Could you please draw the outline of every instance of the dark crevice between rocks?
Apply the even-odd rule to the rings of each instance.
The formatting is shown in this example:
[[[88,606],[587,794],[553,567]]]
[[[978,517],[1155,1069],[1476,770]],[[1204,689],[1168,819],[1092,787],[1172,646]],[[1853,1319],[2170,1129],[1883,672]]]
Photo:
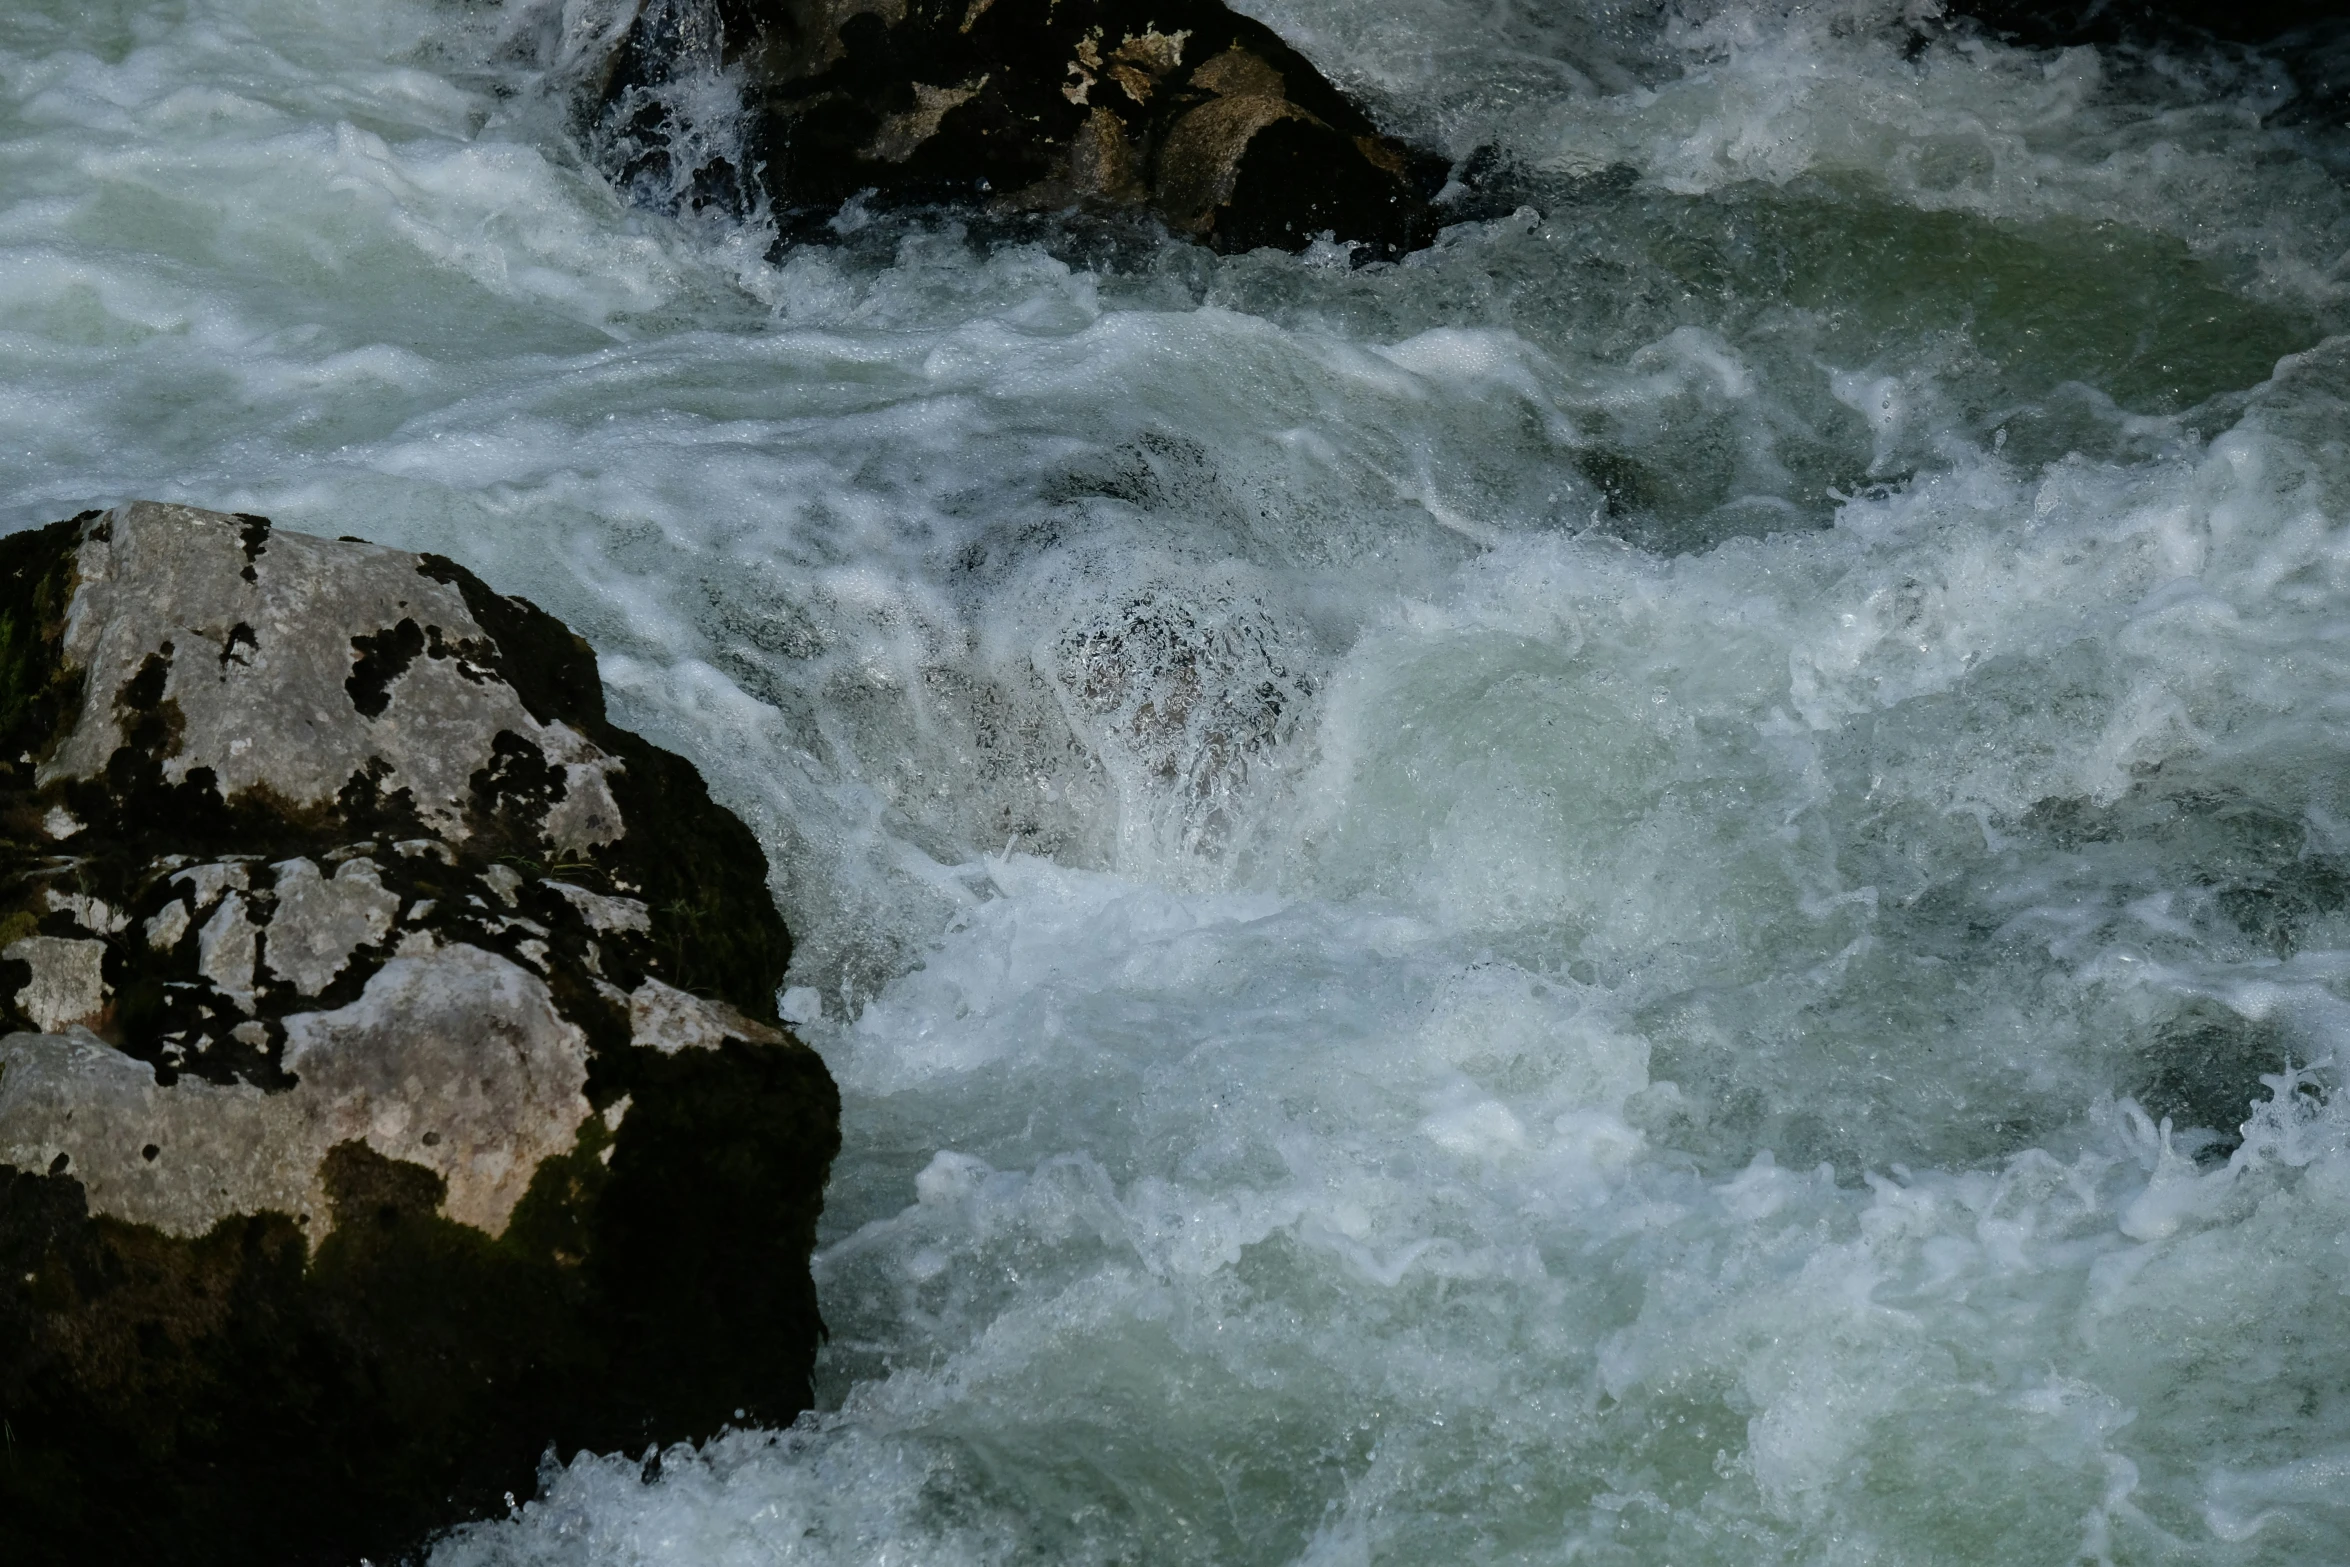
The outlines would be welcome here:
[[[98,514],[88,513],[36,530],[0,538],[0,734],[8,743],[0,749],[0,786],[13,801],[30,786],[32,768],[57,746],[80,706],[83,682],[79,672],[65,668],[57,653],[76,580],[75,551],[80,529]]]

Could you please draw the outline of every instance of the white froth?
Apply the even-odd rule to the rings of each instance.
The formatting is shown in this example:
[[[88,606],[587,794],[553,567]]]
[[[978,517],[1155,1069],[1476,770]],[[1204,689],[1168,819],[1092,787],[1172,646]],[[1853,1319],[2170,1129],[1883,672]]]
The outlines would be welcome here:
[[[516,1512],[440,1543],[435,1567],[557,1563],[2322,1561],[2348,1553],[2350,1136],[2335,1086],[2350,1037],[2350,474],[2339,145],[2262,107],[2269,66],[2023,53],[1906,21],[1901,4],[1477,7],[1446,0],[1292,0],[1257,8],[1409,130],[1515,168],[1525,203],[1392,268],[1134,242],[1110,268],[1074,233],[1012,241],[858,208],[818,247],[633,212],[583,162],[558,93],[616,7],[205,0],[164,8],[33,1],[0,18],[0,497],[20,525],[138,494],[269,513],[287,526],[448,552],[592,637],[619,717],[691,756],[762,838],[799,948],[784,1006],[842,1083],[846,1139],[816,1270],[830,1327],[816,1416],[662,1455],[581,1455]]]

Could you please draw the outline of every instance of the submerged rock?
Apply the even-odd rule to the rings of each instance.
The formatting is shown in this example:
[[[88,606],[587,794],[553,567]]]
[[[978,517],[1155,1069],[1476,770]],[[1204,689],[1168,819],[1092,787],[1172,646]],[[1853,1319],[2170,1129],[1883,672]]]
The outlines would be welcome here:
[[[996,210],[1150,210],[1174,232],[1231,252],[1266,246],[1299,249],[1326,232],[1383,256],[1425,244],[1436,228],[1429,201],[1446,179],[1447,164],[1391,138],[1270,29],[1211,0],[967,0],[944,6],[896,0],[642,0],[594,94],[600,141],[623,182],[657,198],[735,206],[747,197],[746,171],[681,132],[676,105],[684,82],[710,83],[723,66],[737,72],[752,120],[744,152],[788,235],[829,219],[858,194],[891,204],[977,200]]]
[[[0,1013],[0,1316],[0,1561],[351,1562],[528,1491],[541,1454],[699,1438],[736,1419],[785,1423],[806,1406],[819,1324],[808,1265],[824,1178],[837,1143],[837,1095],[820,1061],[776,1026],[773,999],[789,953],[757,843],[684,762],[607,723],[592,654],[555,620],[439,558],[273,531],[267,520],[140,503],[0,540]]]

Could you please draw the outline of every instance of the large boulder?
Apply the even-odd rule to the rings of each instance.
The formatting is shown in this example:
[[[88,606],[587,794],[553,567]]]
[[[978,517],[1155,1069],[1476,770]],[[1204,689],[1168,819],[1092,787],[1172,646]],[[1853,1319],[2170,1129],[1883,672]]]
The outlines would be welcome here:
[[[1429,200],[1446,180],[1447,163],[1393,139],[1270,29],[1211,0],[634,0],[633,17],[591,91],[598,142],[623,183],[655,198],[736,206],[760,180],[787,236],[828,219],[861,192],[882,203],[977,202],[998,211],[1147,209],[1175,232],[1229,252],[1267,246],[1298,250],[1325,232],[1384,256],[1425,244],[1436,228]],[[738,73],[752,116],[747,172],[686,132],[680,110],[689,79],[705,91],[722,66]]]
[[[542,1454],[702,1437],[733,1421],[787,1422],[807,1405],[819,1322],[808,1266],[825,1173],[837,1145],[837,1094],[819,1059],[777,1027],[773,998],[790,950],[752,833],[713,802],[692,766],[607,723],[591,652],[551,617],[440,558],[274,531],[267,520],[140,503],[0,539],[0,1013],[0,1474],[0,1562],[282,1563],[384,1561],[431,1529],[528,1493]]]

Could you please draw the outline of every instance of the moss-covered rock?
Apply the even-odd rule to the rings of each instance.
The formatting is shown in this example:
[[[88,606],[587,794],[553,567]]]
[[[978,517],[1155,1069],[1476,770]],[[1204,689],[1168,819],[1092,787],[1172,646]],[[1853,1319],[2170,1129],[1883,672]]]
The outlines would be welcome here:
[[[0,1010],[10,1031],[0,1041],[0,1562],[282,1563],[384,1561],[433,1529],[527,1493],[542,1454],[697,1438],[737,1419],[784,1422],[806,1407],[819,1322],[807,1265],[825,1174],[837,1144],[837,1094],[819,1060],[777,1026],[773,998],[790,952],[757,843],[684,762],[607,723],[592,654],[553,618],[439,558],[277,532],[265,521],[141,503],[0,540]]]
[[[1268,28],[1211,0],[643,0],[593,94],[597,138],[620,179],[643,192],[699,203],[741,204],[753,178],[762,182],[787,236],[824,222],[860,192],[882,203],[978,202],[998,211],[1148,209],[1174,231],[1228,252],[1268,246],[1298,250],[1326,231],[1383,256],[1425,244],[1436,228],[1429,200],[1446,179],[1447,163],[1384,135],[1365,113]],[[678,136],[668,88],[723,63],[738,70],[754,114],[747,172]]]

